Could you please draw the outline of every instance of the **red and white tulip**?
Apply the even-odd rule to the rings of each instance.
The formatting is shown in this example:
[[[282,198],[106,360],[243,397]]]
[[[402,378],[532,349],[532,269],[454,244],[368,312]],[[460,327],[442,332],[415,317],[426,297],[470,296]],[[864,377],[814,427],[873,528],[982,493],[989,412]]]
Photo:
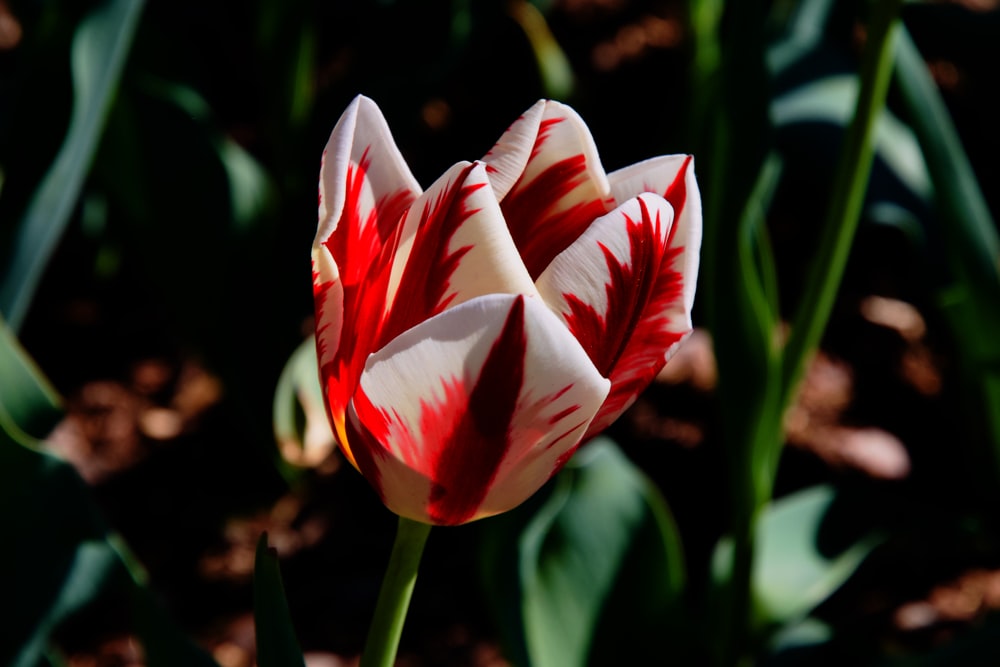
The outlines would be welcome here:
[[[409,171],[376,104],[358,96],[335,126],[325,152],[320,180],[319,226],[312,253],[320,379],[335,436],[347,459],[361,471],[393,512],[418,521],[451,526],[506,511],[523,502],[557,471],[581,443],[613,422],[651,381],[690,330],[701,233],[700,199],[690,156],[661,156],[610,174],[604,173],[588,128],[570,107],[541,100],[515,122],[481,161],[457,163],[424,193]]]

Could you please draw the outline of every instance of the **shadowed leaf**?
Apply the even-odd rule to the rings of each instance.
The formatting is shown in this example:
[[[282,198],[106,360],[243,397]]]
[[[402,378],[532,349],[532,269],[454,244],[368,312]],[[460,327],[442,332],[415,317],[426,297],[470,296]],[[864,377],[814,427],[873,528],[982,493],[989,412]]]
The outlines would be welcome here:
[[[652,664],[663,655],[664,633],[672,629],[681,636],[677,605],[685,577],[679,538],[665,502],[653,486],[608,438],[598,438],[582,448],[556,479],[550,493],[533,514],[530,507],[489,522],[484,547],[484,577],[503,616],[500,620],[515,664],[555,667],[579,667],[589,664]]]
[[[267,547],[267,536],[265,532],[259,539],[256,550],[253,584],[254,596],[254,614],[258,664],[262,667],[304,667],[305,663],[293,627],[281,577],[277,556]]]
[[[12,329],[18,330],[26,314],[43,271],[73,212],[104,127],[104,123],[116,91],[143,5],[143,0],[110,0],[90,13],[78,28],[73,41],[71,59],[75,98],[69,129],[62,148],[36,191],[20,224],[0,287],[0,312],[4,313]]]

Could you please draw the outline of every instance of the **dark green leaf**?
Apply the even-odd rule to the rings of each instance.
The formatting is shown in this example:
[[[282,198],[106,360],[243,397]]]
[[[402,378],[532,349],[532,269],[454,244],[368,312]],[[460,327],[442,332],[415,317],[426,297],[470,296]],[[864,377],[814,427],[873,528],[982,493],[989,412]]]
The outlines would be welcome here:
[[[304,667],[305,663],[293,627],[281,577],[277,556],[269,550],[266,533],[261,535],[257,545],[256,552],[253,584],[254,596],[254,613],[257,647],[257,656],[259,667]]]
[[[36,667],[48,651],[52,633],[98,600],[116,596],[124,604],[131,604],[150,667],[169,667],[180,664],[196,667],[216,667],[206,653],[180,634],[142,583],[144,575],[115,534],[110,532],[87,487],[71,466],[45,453],[23,447],[0,431],[0,526],[17,540],[17,548],[0,549],[0,590],[4,590],[4,604],[18,612],[5,617],[4,631],[0,635],[0,664],[22,667]]]
[[[585,446],[558,476],[551,491],[534,513],[529,507],[488,523],[484,550],[484,576],[497,608],[506,614],[501,620],[514,663],[539,667],[579,667],[589,664],[651,664],[661,658],[666,637],[682,635],[677,606],[685,578],[679,538],[668,510],[657,490],[609,439],[600,438]]]
[[[0,315],[0,429],[17,442],[28,445],[48,434],[61,415],[60,398],[44,376],[20,345],[15,336]]]
[[[0,283],[0,312],[4,313],[12,330],[19,330],[45,267],[75,207],[85,178],[87,174],[124,66],[143,5],[143,0],[110,0],[90,13],[80,25],[73,40],[71,60],[75,95],[73,112],[65,141],[58,155],[35,193],[19,226],[8,265]]]
[[[973,431],[984,430],[976,439],[992,443],[994,466],[1000,467],[1000,370],[1000,236],[949,114],[921,55],[904,29],[897,48],[899,87],[934,184],[939,212],[943,221],[941,233],[954,283],[946,288],[943,309],[957,340],[961,364],[972,399],[968,403]]]
[[[858,92],[858,82],[856,76],[844,74],[822,78],[797,87],[775,99],[771,105],[771,115],[776,126],[820,122],[846,127],[853,116]],[[906,187],[919,197],[929,200],[933,190],[925,161],[913,132],[889,111],[883,111],[876,120],[875,137],[876,155],[881,158]]]
[[[51,633],[100,598],[131,595],[150,667],[169,667],[177,664],[212,667],[216,664],[186,638],[180,636],[144,586],[145,573],[116,535],[110,532],[87,487],[70,465],[40,450],[40,438],[47,434],[61,414],[57,395],[0,318],[0,526],[17,541],[17,548],[0,550],[0,585],[6,603],[18,611],[6,621],[0,637],[0,664],[35,667],[49,655]]]
[[[188,637],[182,634],[148,588],[133,584],[131,588],[133,614],[136,621],[137,632],[143,644],[147,667],[174,667],[181,665],[188,667],[219,667],[214,659]]]
[[[760,505],[770,497],[773,480],[772,454],[778,451],[780,427],[778,379],[781,371],[774,325],[776,313],[770,311],[770,279],[763,226],[766,198],[775,168],[763,168],[769,157],[772,131],[768,110],[771,83],[765,60],[765,2],[725,3],[725,20],[719,20],[713,50],[718,51],[716,78],[717,94],[713,104],[707,105],[710,169],[706,187],[703,256],[699,293],[713,338],[719,373],[719,410],[725,417],[722,434],[727,452],[729,518],[736,531],[737,554],[709,613],[715,623],[714,638],[720,664],[736,664],[741,658],[750,611],[749,581],[753,550],[751,527]]]
[[[934,184],[941,211],[948,223],[942,226],[943,235],[950,248],[955,268],[971,287],[981,290],[982,305],[995,305],[1000,302],[1000,240],[993,220],[949,114],[919,52],[904,29],[901,33],[896,52],[899,74],[897,79]],[[993,361],[999,360],[1000,338],[990,335],[990,347]],[[1000,323],[1000,309],[989,308],[994,325]]]
[[[145,277],[171,312],[170,326],[200,353],[227,386],[227,397],[234,406],[246,401],[254,407],[246,417],[244,439],[271,448],[270,432],[269,393],[256,392],[249,378],[277,372],[275,325],[289,300],[275,286],[280,280],[271,257],[275,241],[266,225],[274,191],[261,166],[221,131],[206,101],[190,87],[150,77],[138,78],[121,96],[95,168],[95,186],[107,191],[109,207],[116,216],[108,225],[120,237],[124,252],[145,271]],[[269,312],[269,316],[248,325],[250,314]]]
[[[824,29],[834,4],[833,0],[804,0],[794,4],[783,38],[769,47],[767,54],[767,61],[772,72],[777,73],[799,60],[803,55],[817,48],[824,38]],[[776,11],[783,5],[777,2],[772,11]]]
[[[765,656],[760,663],[760,667],[810,667],[820,661],[824,655],[829,653],[829,642],[833,639],[834,631],[829,625],[812,617],[808,617],[799,622],[793,623],[779,629],[769,641],[770,655]]]
[[[0,431],[0,521],[6,534],[14,537],[19,547],[0,550],[0,587],[4,592],[5,605],[18,611],[8,617],[0,634],[0,664],[34,666],[47,648],[49,633],[70,614],[78,610],[108,579],[107,554],[99,547],[105,530],[91,506],[79,503],[80,495],[86,491],[82,482],[71,468],[54,458],[22,446]]]
[[[318,29],[316,23],[314,6],[303,0],[283,0],[279,2],[270,1],[259,3],[258,24],[258,47],[260,52],[270,54],[263,72],[267,82],[263,88],[276,91],[267,102],[271,108],[269,114],[279,121],[275,133],[281,143],[287,142],[294,131],[299,129],[308,119],[313,107],[318,77],[317,72]]]

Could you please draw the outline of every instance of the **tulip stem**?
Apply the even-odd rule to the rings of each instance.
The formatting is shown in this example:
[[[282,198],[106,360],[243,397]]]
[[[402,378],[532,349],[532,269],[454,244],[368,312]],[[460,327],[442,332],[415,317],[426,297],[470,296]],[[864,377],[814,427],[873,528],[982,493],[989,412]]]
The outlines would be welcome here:
[[[782,387],[786,406],[794,396],[805,372],[808,361],[818,345],[833,308],[860,217],[875,153],[876,123],[883,110],[894,64],[894,45],[899,29],[898,12],[904,0],[883,0],[873,5],[863,56],[859,90],[854,117],[847,131],[837,170],[817,256],[812,265],[784,354],[785,365]]]
[[[391,556],[382,584],[359,667],[393,667],[399,642],[416,579],[420,560],[432,525],[400,517]]]

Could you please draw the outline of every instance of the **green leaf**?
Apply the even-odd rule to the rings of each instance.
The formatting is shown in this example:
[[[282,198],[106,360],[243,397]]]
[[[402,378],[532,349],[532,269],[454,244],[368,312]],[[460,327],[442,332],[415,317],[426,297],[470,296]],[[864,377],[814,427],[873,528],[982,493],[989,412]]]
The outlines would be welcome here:
[[[809,617],[793,623],[779,629],[770,639],[768,648],[769,654],[763,657],[758,664],[762,667],[807,667],[822,662],[823,657],[829,654],[829,644],[834,636],[834,630],[827,624],[815,618]]]
[[[815,618],[807,617],[800,621],[781,628],[772,639],[771,644],[772,649],[776,654],[786,651],[821,645],[832,639],[834,634],[833,629],[827,624]]]
[[[723,0],[691,0],[688,13],[689,29],[693,44],[693,50],[691,58],[690,79],[688,88],[691,92],[687,123],[691,137],[697,147],[708,142],[707,136],[712,126],[710,120],[718,98],[717,82],[722,56],[722,48],[719,32],[724,6]],[[707,152],[695,151],[699,158]]]
[[[275,116],[279,123],[275,136],[280,138],[281,143],[288,141],[290,135],[308,121],[314,102],[318,77],[316,70],[317,65],[318,33],[315,7],[304,0],[283,0],[278,2],[272,1],[258,3],[257,46],[259,52],[269,54],[263,73],[264,88],[276,92],[267,101],[271,116]]]
[[[913,212],[904,207],[889,201],[878,201],[870,204],[866,210],[866,220],[873,224],[894,227],[899,230],[913,249],[926,250],[927,246],[927,235],[920,221]]]
[[[195,90],[184,84],[148,77],[143,80],[143,89],[153,97],[182,111],[193,124],[183,129],[197,141],[207,143],[214,151],[223,169],[228,188],[232,222],[236,231],[245,231],[253,227],[256,222],[273,208],[276,194],[274,185],[266,171],[257,160],[218,127],[208,102]]]
[[[17,548],[0,549],[0,590],[4,590],[4,604],[18,612],[6,618],[0,638],[0,664],[18,667],[36,667],[49,651],[51,636],[62,624],[87,610],[95,601],[115,596],[132,609],[150,667],[170,667],[181,664],[196,667],[217,667],[215,662],[202,650],[178,632],[143,582],[146,577],[117,536],[111,532],[92,498],[88,487],[70,465],[48,454],[24,447],[0,431],[0,526],[17,541]]]
[[[61,400],[57,393],[21,346],[13,333],[0,315],[0,430],[15,441],[28,446],[47,435],[61,416]]]
[[[79,25],[72,44],[71,61],[75,96],[72,116],[66,138],[58,155],[34,195],[16,233],[7,268],[0,281],[0,312],[4,313],[11,329],[18,330],[26,314],[45,267],[63,233],[77,202],[85,178],[88,172],[127,57],[143,5],[143,0],[110,0],[91,12]]]
[[[765,2],[725,3],[725,21],[719,0],[702,0],[692,7],[693,23],[700,25],[694,65],[697,80],[718,85],[714,99],[701,92],[698,112],[706,116],[709,166],[705,190],[705,219],[699,293],[712,336],[718,365],[720,414],[725,414],[722,434],[727,452],[729,518],[735,529],[738,554],[721,593],[708,611],[713,620],[714,642],[719,664],[736,664],[741,660],[749,614],[750,565],[753,559],[752,526],[759,508],[770,496],[772,484],[770,453],[777,450],[779,418],[777,383],[780,372],[773,321],[777,313],[770,312],[768,253],[762,226],[771,168],[766,168],[772,131],[768,114],[770,82],[764,56]],[[717,71],[709,75],[703,68],[714,63]]]
[[[994,305],[1000,302],[1000,238],[986,202],[947,109],[923,60],[905,29],[902,29],[896,51],[899,73],[897,80],[934,185],[942,214],[949,224],[942,225],[943,236],[948,244],[955,266],[971,285],[979,285],[989,300],[982,303]],[[1000,311],[991,307],[994,323],[1000,321]],[[1000,347],[996,337],[992,337],[994,354]]]
[[[107,577],[104,559],[90,547],[101,540],[104,528],[90,506],[77,502],[84,484],[71,468],[53,457],[24,447],[0,430],[0,522],[6,534],[14,537],[20,547],[0,549],[0,587],[4,592],[5,605],[18,611],[5,620],[4,630],[0,635],[0,664],[34,666],[46,650],[50,633],[60,622],[80,608]]]
[[[322,461],[335,445],[325,408],[320,384],[314,336],[309,336],[291,355],[282,372],[276,388],[273,407],[274,433],[283,457],[287,462],[302,465],[315,465]]]
[[[756,540],[757,550],[752,573],[753,596],[759,626],[783,625],[801,619],[842,585],[853,573],[878,542],[872,537],[863,539],[834,555],[825,554],[819,548],[817,538],[822,522],[835,497],[833,488],[825,485],[808,488],[774,502],[766,507],[757,526]],[[713,559],[713,575],[718,580],[723,581],[732,566],[733,546],[731,539],[725,537],[719,544]]]
[[[806,276],[803,290],[783,354],[781,412],[788,405],[799,388],[808,360],[818,346],[823,332],[831,315],[861,214],[875,155],[879,117],[883,114],[894,62],[894,44],[900,28],[899,10],[904,0],[885,0],[875,4],[868,22],[868,37],[863,52],[854,114],[845,132],[817,250]]]
[[[260,538],[257,545],[253,583],[255,631],[257,646],[257,656],[259,667],[304,667],[305,663],[293,627],[281,577],[277,555],[268,549],[266,532]]]
[[[56,595],[31,631],[30,635],[10,664],[16,667],[34,667],[48,648],[49,638],[61,622],[84,609],[92,602],[113,588],[122,586],[125,582],[125,573],[115,553],[104,540],[82,541],[75,549],[68,569]]]
[[[552,33],[544,16],[533,4],[524,0],[517,0],[509,4],[509,13],[522,29],[532,48],[541,80],[544,93],[547,97],[558,99],[567,99],[573,92],[575,83],[573,71],[569,60]]]
[[[275,192],[270,177],[258,161],[230,137],[219,134],[214,139],[213,143],[228,180],[233,222],[236,230],[242,232],[253,228],[263,216],[274,208]]]
[[[968,403],[974,432],[981,424],[985,433],[975,439],[992,443],[994,464],[1000,471],[1000,371],[1000,236],[947,109],[921,56],[904,29],[896,50],[899,73],[897,79],[901,95],[927,163],[935,189],[938,209],[943,222],[940,229],[950,269],[955,281],[945,292],[949,298],[941,305],[957,341],[963,373],[972,398]]]
[[[770,495],[782,442],[778,436],[777,407],[778,393],[774,384],[765,380],[777,374],[779,358],[776,333],[779,319],[777,276],[766,225],[766,215],[780,178],[781,161],[772,153],[764,162],[738,222],[735,271],[739,277],[734,295],[739,299],[733,310],[740,318],[744,340],[739,343],[748,358],[755,357],[763,372],[755,378],[745,374],[739,379],[749,391],[752,386],[756,396],[756,401],[747,401],[744,409],[755,408],[757,412],[748,417],[751,428],[740,436],[745,437],[749,448],[749,468],[754,478],[753,495],[759,500]]]
[[[581,667],[588,664],[652,664],[662,658],[666,637],[682,635],[678,604],[685,579],[682,551],[672,516],[658,491],[609,439],[599,438],[582,448],[557,478],[536,512],[530,506],[490,521],[484,527],[484,581],[502,616],[500,620],[514,664],[542,667]]]
[[[794,4],[784,37],[770,46],[767,53],[768,65],[772,72],[777,73],[784,70],[797,61],[805,54],[815,49],[823,40],[825,27],[834,4],[833,0],[803,0]],[[772,13],[782,7],[782,3],[776,3]]]
[[[70,465],[40,450],[41,441],[61,415],[58,396],[0,318],[0,526],[17,541],[17,549],[0,549],[0,585],[6,603],[19,612],[6,621],[0,637],[0,664],[35,667],[50,653],[50,637],[63,623],[87,609],[95,600],[129,593],[150,667],[170,667],[177,664],[216,667],[204,652],[178,633],[144,585],[147,575],[118,536],[111,532],[91,497],[89,488]]]
[[[797,123],[820,122],[846,127],[853,116],[858,94],[858,81],[856,76],[846,74],[826,77],[797,87],[775,99],[771,106],[771,116],[776,126],[792,125]],[[881,158],[906,187],[919,197],[929,199],[933,192],[930,175],[918,142],[912,130],[886,110],[877,117],[875,129],[875,148],[877,156]]]
[[[273,322],[280,321],[287,299],[278,299],[273,266],[260,258],[269,257],[274,246],[272,209],[274,189],[260,165],[221,131],[204,99],[189,87],[149,76],[136,76],[117,102],[95,169],[95,185],[107,193],[110,212],[109,231],[119,236],[122,249],[143,272],[170,312],[170,327],[194,347],[227,386],[227,400],[233,405],[252,405],[241,436],[261,447],[273,447],[270,437],[269,392],[261,394],[247,378],[260,376],[261,369],[275,367]],[[266,311],[272,315],[253,326],[254,336],[247,336],[247,313]],[[259,362],[249,366],[245,360],[253,356]]]
[[[181,665],[188,667],[219,667],[214,659],[191,639],[180,632],[175,624],[149,589],[134,583],[131,587],[133,616],[136,621],[136,628],[143,645],[147,667],[174,667]]]

